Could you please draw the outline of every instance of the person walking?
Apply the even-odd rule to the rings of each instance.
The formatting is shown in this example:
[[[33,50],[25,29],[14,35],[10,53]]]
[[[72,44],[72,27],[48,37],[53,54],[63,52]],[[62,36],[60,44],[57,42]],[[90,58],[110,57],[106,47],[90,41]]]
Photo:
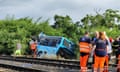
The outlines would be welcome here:
[[[91,40],[89,36],[89,32],[85,32],[84,36],[79,39],[79,43],[80,53],[80,68],[81,68],[80,72],[86,72],[87,70],[87,65],[86,67],[88,59],[89,55],[89,54],[91,51]]]
[[[98,72],[98,68],[100,72],[103,72],[105,59],[107,54],[107,51],[108,41],[106,40],[104,32],[99,32],[99,37],[95,42],[94,46],[95,50],[95,61],[93,69],[94,72]]]

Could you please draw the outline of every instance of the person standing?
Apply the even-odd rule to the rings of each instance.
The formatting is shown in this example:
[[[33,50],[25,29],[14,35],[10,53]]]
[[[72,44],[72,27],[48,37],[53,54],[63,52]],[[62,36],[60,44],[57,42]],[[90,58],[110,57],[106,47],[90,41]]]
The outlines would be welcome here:
[[[95,35],[92,39],[92,45],[93,47],[96,41],[99,37],[99,32],[97,31],[95,31]],[[94,66],[94,61],[95,53],[94,52],[95,48],[92,48],[91,52],[92,62],[92,66]]]
[[[94,72],[98,72],[98,68],[100,71],[101,72],[103,72],[104,68],[104,64],[107,53],[107,51],[108,41],[106,40],[104,32],[99,32],[99,37],[96,41],[94,45],[95,51],[95,58],[94,69],[93,67],[94,71]]]
[[[117,68],[117,72],[120,72],[120,37],[117,37],[113,43],[113,48],[115,49],[116,55],[116,60]]]
[[[18,41],[16,47],[15,55],[21,55],[21,50],[22,46],[20,41]]]
[[[117,55],[117,72],[120,72],[120,37],[118,37],[118,44],[117,53],[116,57]]]
[[[87,65],[86,67],[88,60],[89,54],[91,51],[91,40],[89,36],[89,32],[85,32],[84,36],[79,39],[79,43],[80,53],[80,64],[81,72],[86,72],[87,70]]]
[[[30,49],[32,50],[32,54],[34,58],[36,57],[36,53],[37,41],[35,40],[31,40],[30,43]]]
[[[104,70],[103,72],[108,72],[109,62],[111,56],[112,50],[112,44],[111,46],[112,40],[110,43],[110,40],[106,34],[106,32],[104,32],[106,40],[107,40],[108,44],[107,54],[105,59],[105,63]]]
[[[118,60],[117,65],[117,72],[120,72],[120,52],[117,59]]]

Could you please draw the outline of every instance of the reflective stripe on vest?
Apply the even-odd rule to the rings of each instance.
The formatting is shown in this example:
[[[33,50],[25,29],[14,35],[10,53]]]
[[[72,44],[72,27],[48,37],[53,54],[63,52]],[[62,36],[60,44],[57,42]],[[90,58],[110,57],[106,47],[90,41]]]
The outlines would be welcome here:
[[[79,45],[80,48],[80,52],[89,53],[91,49],[90,50],[89,43],[84,42],[80,42]]]

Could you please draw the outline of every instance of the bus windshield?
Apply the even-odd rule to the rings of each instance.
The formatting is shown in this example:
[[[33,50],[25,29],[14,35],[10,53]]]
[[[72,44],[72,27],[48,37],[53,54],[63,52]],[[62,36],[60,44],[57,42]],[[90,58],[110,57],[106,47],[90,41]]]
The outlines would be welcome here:
[[[44,37],[40,38],[40,40],[39,44],[41,45],[53,47],[56,47],[56,44],[60,44],[61,38],[55,38],[47,37]]]

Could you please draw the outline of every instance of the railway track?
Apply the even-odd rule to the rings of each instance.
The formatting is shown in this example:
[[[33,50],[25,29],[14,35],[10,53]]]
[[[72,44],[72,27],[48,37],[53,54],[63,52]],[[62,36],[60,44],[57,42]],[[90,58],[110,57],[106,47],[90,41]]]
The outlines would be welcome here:
[[[12,68],[23,70],[27,70],[32,72],[45,72],[43,71],[47,72],[51,72],[45,69],[48,69],[46,68],[49,67],[47,68],[53,67],[53,71],[54,69],[55,71],[56,72],[68,72],[66,71],[70,72],[73,71],[71,72],[76,72],[74,71],[78,72],[80,68],[79,65],[79,61],[77,61],[71,60],[73,61],[69,60],[62,60],[48,59],[33,58],[27,57],[21,57],[7,56],[0,56],[0,60],[7,61],[12,61],[12,64],[14,62],[18,62],[25,63],[27,64],[23,64],[26,65],[24,69],[23,65],[22,63],[19,68],[19,66],[12,66]],[[44,66],[46,66],[48,67],[44,67],[44,70],[39,69]],[[2,65],[1,64],[0,62],[0,64],[1,66],[4,66],[6,67],[4,63],[2,63]],[[8,68],[10,66],[9,64]],[[52,68],[50,69],[51,71]],[[27,65],[27,69],[26,68]],[[30,67],[31,65],[31,69]]]
[[[14,72],[46,72],[48,71],[41,70],[30,68],[25,67],[21,66],[14,65],[8,64],[0,63],[0,67],[4,67],[3,68],[15,70]],[[0,72],[4,72],[4,71],[0,71]],[[7,72],[9,72],[8,70]],[[6,72],[7,71],[5,71],[5,72]]]
[[[60,67],[72,69],[80,69],[79,65],[79,61],[65,60],[61,60],[49,59],[45,59],[35,58],[25,57],[21,57],[7,56],[3,56],[1,57],[0,58],[0,59],[4,60],[8,60],[15,61],[28,63],[33,64],[37,64],[51,66]]]
[[[0,60],[5,60],[18,62],[25,63],[29,63],[25,65],[34,65],[34,64],[39,66],[39,65],[51,67],[51,66],[56,68],[56,66],[59,71],[62,72],[63,72],[65,71],[60,71],[60,70],[64,70],[62,69],[67,70],[65,69],[70,70],[74,70],[79,71],[80,67],[79,65],[79,61],[73,60],[63,60],[49,59],[34,58],[26,57],[21,57],[7,56],[0,56]],[[32,66],[32,68],[28,68],[26,69],[22,66],[23,67],[18,67],[18,69],[25,70],[27,71],[28,70],[32,72],[47,72],[43,70],[41,70],[37,68],[34,69]],[[113,64],[110,64],[111,67],[115,67],[117,65]],[[91,64],[88,64],[89,68],[90,70],[91,68]],[[14,66],[12,67],[17,69],[17,66]],[[1,65],[4,66],[4,65],[5,64]],[[54,71],[57,72],[58,72],[58,71]],[[66,71],[64,72],[68,72]],[[68,71],[69,72],[71,71]]]

